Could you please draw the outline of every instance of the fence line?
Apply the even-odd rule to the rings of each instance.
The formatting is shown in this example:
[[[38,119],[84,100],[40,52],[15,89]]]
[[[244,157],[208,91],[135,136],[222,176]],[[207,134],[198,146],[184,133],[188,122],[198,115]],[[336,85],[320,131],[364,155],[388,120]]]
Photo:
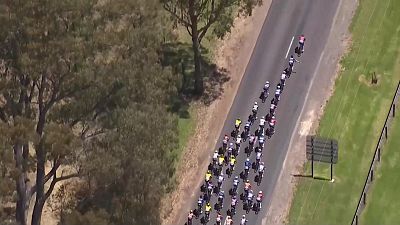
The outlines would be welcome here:
[[[388,128],[390,124],[395,116],[396,110],[396,102],[397,104],[400,88],[400,81],[399,81],[391,103],[387,116],[378,141],[370,166],[364,185],[363,189],[360,196],[357,207],[352,220],[351,225],[358,225],[359,217],[366,204],[367,193],[369,189],[369,187],[372,183],[374,178],[374,171],[376,164],[380,162],[382,148],[384,144],[382,140],[384,137],[386,142],[388,138]]]

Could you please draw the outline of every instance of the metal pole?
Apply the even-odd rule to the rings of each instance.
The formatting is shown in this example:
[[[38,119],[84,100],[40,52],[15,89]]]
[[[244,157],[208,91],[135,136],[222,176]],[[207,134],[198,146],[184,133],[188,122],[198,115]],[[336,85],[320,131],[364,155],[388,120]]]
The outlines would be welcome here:
[[[331,179],[329,180],[333,181],[333,163],[331,163]]]
[[[355,225],[358,225],[358,215],[356,215],[355,221]]]

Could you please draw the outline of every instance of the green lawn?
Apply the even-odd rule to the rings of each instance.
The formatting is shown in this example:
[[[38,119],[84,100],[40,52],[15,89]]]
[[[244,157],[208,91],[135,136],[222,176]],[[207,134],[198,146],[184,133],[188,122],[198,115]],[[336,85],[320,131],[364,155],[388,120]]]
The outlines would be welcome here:
[[[368,194],[367,201],[367,205],[365,209],[362,213],[361,220],[360,219],[361,224],[369,224],[374,225],[378,224],[382,225],[387,224],[400,224],[400,214],[397,212],[400,207],[400,193],[398,192],[400,185],[400,178],[399,174],[400,168],[400,118],[397,116],[393,122],[393,126],[389,134],[390,136],[388,143],[384,146],[382,154],[382,160],[375,174],[375,180]]]
[[[391,101],[392,96],[400,76],[399,50],[400,44],[400,1],[394,0],[362,0],[360,4],[351,27],[353,45],[351,50],[341,63],[343,70],[335,84],[335,91],[328,103],[318,131],[319,136],[337,139],[339,143],[339,161],[334,169],[335,183],[327,181],[307,178],[303,178],[299,181],[289,216],[289,224],[349,224],[351,220],[358,201],[359,196],[365,180],[376,143]],[[315,170],[317,176],[329,178],[329,165],[316,165]],[[370,83],[372,71],[377,74],[379,80],[378,85],[371,86]],[[305,169],[305,173],[309,174],[309,164]]]

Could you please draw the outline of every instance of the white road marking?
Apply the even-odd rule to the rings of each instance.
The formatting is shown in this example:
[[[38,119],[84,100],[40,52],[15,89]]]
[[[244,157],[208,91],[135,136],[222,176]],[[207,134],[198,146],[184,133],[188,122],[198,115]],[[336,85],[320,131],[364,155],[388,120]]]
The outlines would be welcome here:
[[[286,59],[288,55],[292,45],[294,39],[294,35],[291,40],[290,44],[287,51],[285,58]]]

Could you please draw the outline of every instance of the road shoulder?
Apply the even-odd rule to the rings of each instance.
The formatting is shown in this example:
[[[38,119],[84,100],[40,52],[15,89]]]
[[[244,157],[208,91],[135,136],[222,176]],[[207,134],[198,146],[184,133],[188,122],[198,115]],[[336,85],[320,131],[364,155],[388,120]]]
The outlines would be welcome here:
[[[301,173],[306,160],[304,148],[305,139],[306,135],[313,134],[318,126],[319,120],[323,113],[323,109],[333,90],[335,79],[341,68],[339,62],[349,45],[350,36],[348,29],[357,6],[357,0],[346,1],[341,0],[330,31],[328,39],[315,71],[317,77],[311,86],[310,90],[305,101],[305,104],[292,135],[286,157],[282,166],[282,169],[273,192],[271,203],[267,214],[263,219],[263,224],[283,224],[288,223],[287,218],[295,190],[296,184],[296,178],[294,175]]]

